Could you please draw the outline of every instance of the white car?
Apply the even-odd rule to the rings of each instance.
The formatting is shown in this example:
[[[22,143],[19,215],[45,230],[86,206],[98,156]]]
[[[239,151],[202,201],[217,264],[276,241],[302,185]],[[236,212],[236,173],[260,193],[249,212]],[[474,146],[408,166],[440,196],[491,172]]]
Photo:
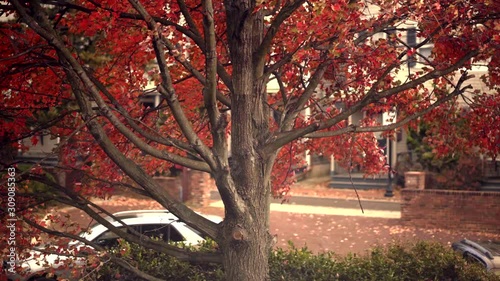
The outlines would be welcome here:
[[[167,242],[182,242],[189,245],[197,245],[204,241],[203,235],[180,220],[174,215],[166,210],[136,210],[115,213],[113,216],[119,219],[126,225],[136,231],[149,237],[155,237],[163,240]],[[66,278],[70,280],[75,279],[72,275],[71,269],[86,266],[86,258],[77,258],[73,260],[69,267],[65,265],[64,261],[69,261],[67,256],[52,254],[41,256],[43,249],[39,249],[30,251],[30,258],[20,261],[19,264],[22,269],[22,273],[12,274],[7,273],[8,280],[30,281],[47,280],[56,280],[50,275],[46,275],[49,267],[55,269],[55,275],[59,278]],[[119,236],[114,233],[101,224],[95,224],[89,228],[89,230],[80,234],[80,237],[93,242],[106,248],[117,246],[118,242]],[[85,246],[81,241],[72,241],[68,244],[68,248],[75,249],[80,249]],[[125,231],[126,229],[120,222],[115,220],[110,217],[105,218],[116,227]],[[210,215],[203,215],[217,224],[222,221],[221,217]]]
[[[500,276],[500,241],[472,241],[467,239],[463,239],[452,244],[452,248],[457,252],[461,254],[463,257],[469,261],[477,263],[484,267],[488,271],[492,272]]]

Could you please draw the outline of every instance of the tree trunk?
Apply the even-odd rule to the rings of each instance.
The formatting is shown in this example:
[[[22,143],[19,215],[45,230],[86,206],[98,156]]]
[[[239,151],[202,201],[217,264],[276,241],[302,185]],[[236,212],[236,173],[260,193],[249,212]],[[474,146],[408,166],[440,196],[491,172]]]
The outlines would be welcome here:
[[[257,63],[254,56],[262,41],[264,24],[262,12],[252,14],[256,4],[254,0],[226,0],[225,5],[227,17],[228,37],[231,61],[233,69],[232,74],[233,91],[231,95],[231,141],[230,180],[225,182],[230,183],[242,203],[234,203],[221,193],[226,206],[225,217],[219,244],[223,253],[223,263],[227,281],[262,281],[269,280],[269,266],[268,261],[271,248],[271,235],[269,234],[270,174],[275,155],[263,155],[260,150],[269,138],[269,121],[270,117],[265,86],[267,80],[263,78],[264,66]],[[232,203],[239,206],[230,206]]]
[[[226,244],[220,245],[223,253],[223,263],[225,271],[226,280],[251,281],[262,281],[269,280],[269,265],[268,261],[271,247],[271,240],[268,231],[267,223],[257,221],[241,225],[228,220],[224,233],[226,238],[224,240]]]
[[[272,244],[272,238],[269,232],[269,211],[270,201],[269,192],[270,184],[267,176],[263,174],[261,169],[236,169],[235,167],[234,171],[237,175],[233,177],[235,186],[241,196],[244,200],[246,207],[246,212],[233,212],[226,210],[224,222],[221,231],[222,238],[219,242],[223,255],[223,263],[226,275],[226,280],[251,281],[258,281],[269,280],[269,267],[268,260]],[[243,154],[236,153],[232,155],[241,161],[236,162],[244,165],[252,162],[248,156],[246,160],[240,158]]]

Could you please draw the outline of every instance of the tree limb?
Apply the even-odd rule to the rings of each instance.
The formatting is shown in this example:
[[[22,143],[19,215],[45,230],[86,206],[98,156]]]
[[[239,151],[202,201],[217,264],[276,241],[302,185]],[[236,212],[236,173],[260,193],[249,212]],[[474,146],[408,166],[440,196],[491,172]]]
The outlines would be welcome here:
[[[333,61],[328,60],[324,60],[318,67],[309,81],[304,91],[300,96],[298,100],[293,104],[293,108],[291,108],[286,112],[284,120],[281,127],[282,130],[286,131],[291,129],[293,125],[293,122],[297,116],[304,107],[315,91],[320,83],[327,68]]]
[[[153,31],[153,45],[155,52],[158,65],[159,65],[162,82],[158,87],[158,91],[165,97],[168,104],[172,111],[173,115],[182,131],[185,136],[193,147],[213,170],[216,166],[213,155],[210,150],[197,135],[194,131],[177,98],[177,95],[173,86],[171,77],[169,73],[168,66],[164,56],[164,51],[161,42],[163,37],[160,29],[158,29],[155,22],[139,1],[135,0],[128,0],[131,4],[143,18],[147,25],[149,30]]]
[[[51,195],[45,195],[45,197],[52,197],[52,200],[58,201],[66,205],[74,207],[83,211],[93,219],[122,238],[132,243],[135,243],[147,248],[156,250],[175,257],[179,259],[197,263],[202,261],[213,262],[219,261],[217,255],[213,253],[209,253],[206,255],[199,255],[199,253],[191,252],[169,244],[160,240],[158,241],[151,239],[147,236],[136,231],[127,225],[121,220],[108,211],[87,199],[68,188],[59,185],[45,178],[34,175],[30,175],[28,178],[53,187],[61,193],[66,194],[69,198],[67,199],[63,196]],[[120,229],[98,213],[101,213],[111,218],[122,225],[129,233]],[[95,208],[98,212],[95,211],[91,208]]]
[[[173,199],[167,194],[161,191],[161,187],[138,165],[133,161],[122,154],[114,144],[110,140],[102,127],[96,119],[92,118],[92,107],[89,100],[82,94],[77,81],[73,81],[72,85],[83,115],[83,119],[87,122],[87,126],[95,139],[104,151],[116,165],[122,169],[126,174],[149,192],[156,197],[159,203],[184,221],[189,225],[201,230],[215,238],[217,233],[217,228],[215,224],[209,220],[201,216],[181,203]],[[60,55],[69,60],[68,65],[65,70],[68,74],[68,78],[74,79],[74,77],[87,78],[83,72],[78,75],[73,71],[84,72],[80,65],[76,62],[67,49],[66,50],[58,38],[41,27],[41,23],[37,23],[32,17],[28,15],[24,8],[17,0],[13,0],[12,2],[25,22],[36,32],[57,48]],[[34,7],[39,15],[37,18],[46,21],[40,6],[35,3]],[[93,83],[85,83],[91,85]]]
[[[331,137],[336,136],[347,133],[379,132],[384,131],[393,130],[398,128],[430,112],[434,109],[460,95],[466,90],[472,88],[471,84],[461,89],[460,88],[464,81],[473,77],[471,76],[462,76],[454,91],[446,96],[446,97],[438,100],[432,104],[428,107],[418,112],[408,116],[403,119],[389,125],[373,126],[365,127],[357,126],[353,125],[333,131],[315,132],[305,135],[304,137],[309,138],[316,138]]]
[[[189,145],[179,140],[165,137],[161,135],[157,132],[150,133],[143,129],[136,123],[134,118],[128,114],[126,110],[113,96],[100,81],[93,76],[89,75],[91,79],[101,92],[109,99],[111,103],[117,110],[122,116],[124,116],[127,123],[130,126],[142,136],[152,141],[168,146],[175,147],[193,155],[197,153],[189,146]],[[195,167],[189,167],[194,168]]]
[[[264,151],[269,152],[274,151],[283,145],[313,132],[329,128],[353,114],[357,112],[366,106],[382,98],[386,98],[392,96],[409,89],[414,88],[432,79],[449,74],[461,67],[473,57],[478,54],[478,50],[473,50],[464,55],[460,60],[444,69],[436,69],[428,73],[406,83],[402,85],[385,90],[381,92],[374,92],[366,96],[355,104],[332,118],[321,122],[316,122],[302,128],[297,129],[282,133],[265,146]]]
[[[216,91],[217,93],[217,56],[215,32],[214,13],[212,0],[202,0],[203,14],[203,26],[206,50],[205,49],[206,75],[206,83],[203,91],[204,103],[207,110],[211,126],[212,134],[214,138],[214,145],[219,147],[214,147],[218,153],[223,153],[223,150],[227,150],[225,139],[225,127],[218,129],[219,125],[220,113],[217,106]]]
[[[287,0],[287,4],[282,8],[273,21],[267,31],[263,39],[254,56],[255,67],[258,69],[264,68],[266,57],[269,52],[270,52],[271,44],[283,22],[291,16],[301,5],[307,1],[305,0],[296,0],[290,3]]]

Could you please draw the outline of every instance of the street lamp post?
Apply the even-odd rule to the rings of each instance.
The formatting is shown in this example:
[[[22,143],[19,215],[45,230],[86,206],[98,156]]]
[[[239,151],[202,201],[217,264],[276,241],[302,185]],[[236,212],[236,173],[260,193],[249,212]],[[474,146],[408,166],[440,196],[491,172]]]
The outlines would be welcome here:
[[[385,194],[383,195],[386,197],[393,197],[392,180],[392,145],[392,138],[388,136],[387,140],[388,164],[388,181]],[[384,125],[388,125],[392,124],[396,122],[397,113],[396,108],[391,108],[393,109],[389,111],[382,114],[382,124]]]
[[[388,138],[388,144],[387,142],[388,148],[388,182],[384,196],[387,197],[393,197],[392,182],[392,142],[391,138]]]

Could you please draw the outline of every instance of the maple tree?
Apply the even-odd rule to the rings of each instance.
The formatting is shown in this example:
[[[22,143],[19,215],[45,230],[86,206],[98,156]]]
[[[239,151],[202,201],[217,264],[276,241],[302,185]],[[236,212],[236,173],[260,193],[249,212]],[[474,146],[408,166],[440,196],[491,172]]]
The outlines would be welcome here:
[[[412,125],[412,120],[444,117],[450,108],[458,106],[460,97],[466,97],[470,110],[461,117],[468,120],[467,142],[446,141],[446,150],[460,145],[481,150],[494,158],[498,153],[500,139],[499,100],[499,4],[494,1],[327,1],[323,0],[267,1],[243,0],[110,1],[56,0],[23,1],[13,0],[0,4],[5,19],[0,26],[0,88],[2,95],[0,134],[3,152],[29,149],[19,141],[45,134],[60,138],[56,153],[60,157],[55,171],[80,171],[86,175],[82,186],[77,188],[61,186],[36,165],[22,172],[18,169],[18,213],[27,225],[23,231],[43,231],[76,239],[79,228],[74,226],[65,233],[52,231],[44,226],[34,210],[51,200],[77,207],[127,240],[190,261],[222,261],[227,280],[268,280],[268,255],[273,243],[268,224],[270,197],[287,194],[293,165],[305,151],[333,155],[348,167],[358,163],[373,174],[385,169],[385,159],[373,133]],[[137,192],[151,197],[191,226],[205,233],[219,244],[220,253],[208,254],[187,252],[163,243],[143,240],[112,227],[88,198],[109,196],[122,185],[128,185]],[[225,221],[217,226],[165,193],[152,176],[162,173],[174,165],[211,173],[225,206]],[[483,78],[488,90],[474,89],[468,82],[471,70],[479,63],[488,69]],[[161,103],[147,108],[140,101],[149,91],[159,93]],[[398,116],[393,124],[382,125],[380,114],[397,108]],[[44,183],[51,192],[35,192],[22,181]],[[404,39],[410,27],[417,30],[418,43],[410,44]],[[357,124],[348,124],[346,120],[359,112],[365,117]],[[443,136],[455,129],[449,121],[440,128]],[[112,255],[113,261],[153,280]],[[424,56],[421,50],[432,42],[431,56]],[[279,85],[276,92],[267,92],[268,83]],[[3,166],[10,167],[12,162],[3,159]],[[416,61],[418,70],[407,67]]]

